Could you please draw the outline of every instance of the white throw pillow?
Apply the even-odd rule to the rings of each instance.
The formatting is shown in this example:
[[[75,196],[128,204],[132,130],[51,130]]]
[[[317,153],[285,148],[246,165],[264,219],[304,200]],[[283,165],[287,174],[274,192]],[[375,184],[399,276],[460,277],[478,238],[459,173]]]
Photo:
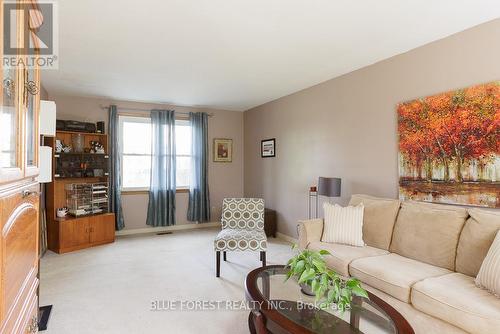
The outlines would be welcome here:
[[[324,228],[321,241],[325,242],[345,244],[355,246],[365,246],[363,239],[363,235],[362,231],[363,227],[363,219],[364,207],[362,203],[357,206],[352,206],[342,207],[336,204],[324,203]]]
[[[495,238],[489,249],[488,253],[483,261],[478,274],[475,280],[476,285],[486,289],[500,298],[500,229],[497,233]]]

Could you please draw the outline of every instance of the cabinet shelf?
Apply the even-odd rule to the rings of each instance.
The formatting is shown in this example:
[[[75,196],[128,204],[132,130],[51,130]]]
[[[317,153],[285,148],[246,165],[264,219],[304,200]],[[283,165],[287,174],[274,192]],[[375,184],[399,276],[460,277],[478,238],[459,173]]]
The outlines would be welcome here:
[[[60,222],[67,222],[76,221],[82,218],[97,217],[105,215],[111,215],[111,213],[103,212],[100,213],[90,214],[80,216],[76,216],[68,215],[65,217],[57,217],[53,220],[55,221]]]
[[[54,155],[55,158],[59,158],[67,156],[94,156],[103,157],[104,159],[108,159],[109,157],[109,155],[104,153],[93,153],[79,152],[81,153],[73,152],[67,152],[69,153],[63,152],[56,152]]]
[[[69,176],[68,177],[62,176],[58,175],[60,174],[56,174],[55,173],[54,178],[59,179],[67,179],[65,180],[74,179],[80,180],[91,179],[100,178],[104,178],[109,176],[109,173],[104,173],[104,175],[102,176],[87,176],[83,177]]]
[[[79,134],[91,136],[105,136],[108,134],[102,133],[85,132],[71,131],[57,130],[56,132],[60,134]]]

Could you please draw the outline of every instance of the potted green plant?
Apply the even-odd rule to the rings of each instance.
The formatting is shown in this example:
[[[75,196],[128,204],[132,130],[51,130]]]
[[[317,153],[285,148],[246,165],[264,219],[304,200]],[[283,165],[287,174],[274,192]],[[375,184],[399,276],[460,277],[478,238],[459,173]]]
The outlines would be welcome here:
[[[317,301],[321,301],[321,307],[329,307],[334,303],[341,312],[349,308],[351,304],[353,295],[368,298],[368,294],[361,286],[361,282],[355,278],[343,279],[334,271],[327,268],[324,257],[332,254],[326,250],[315,251],[307,249],[299,252],[289,260],[286,266],[289,269],[287,273],[286,280],[292,277],[296,278],[301,286],[303,293],[314,295]],[[296,249],[297,245],[292,247]]]

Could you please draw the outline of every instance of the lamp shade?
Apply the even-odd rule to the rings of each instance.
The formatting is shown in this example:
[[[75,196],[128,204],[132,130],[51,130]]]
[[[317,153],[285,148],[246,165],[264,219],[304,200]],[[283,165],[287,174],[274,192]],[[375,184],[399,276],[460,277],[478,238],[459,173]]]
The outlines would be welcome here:
[[[319,177],[318,184],[318,195],[329,197],[340,197],[341,193],[341,179],[339,178]]]

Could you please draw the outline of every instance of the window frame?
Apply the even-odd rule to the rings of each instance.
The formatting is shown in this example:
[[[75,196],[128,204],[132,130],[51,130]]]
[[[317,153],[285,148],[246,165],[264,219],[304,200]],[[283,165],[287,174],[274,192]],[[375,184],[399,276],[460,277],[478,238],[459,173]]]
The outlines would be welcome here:
[[[121,158],[120,161],[120,169],[121,187],[120,191],[122,195],[145,194],[149,194],[149,187],[123,187],[123,155],[124,157],[123,146],[123,125],[124,121],[128,120],[132,120],[136,122],[143,123],[151,124],[151,119],[150,115],[141,114],[135,115],[123,114],[119,114],[118,117],[119,153]],[[189,185],[187,186],[176,187],[176,193],[182,193],[189,192]],[[189,120],[186,118],[176,118],[176,127],[180,123],[189,124]],[[150,154],[125,154],[129,156],[147,156],[151,157],[151,151]],[[181,154],[183,155],[176,154],[176,157],[192,157],[192,153],[191,155]]]

